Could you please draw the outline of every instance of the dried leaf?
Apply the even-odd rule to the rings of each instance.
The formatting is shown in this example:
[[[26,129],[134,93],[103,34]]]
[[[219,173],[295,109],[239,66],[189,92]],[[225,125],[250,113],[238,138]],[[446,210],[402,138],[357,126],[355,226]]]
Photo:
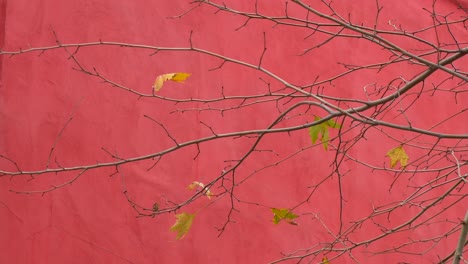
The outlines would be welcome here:
[[[280,221],[284,220],[288,223],[293,225],[297,225],[297,223],[292,220],[298,217],[298,215],[293,214],[290,210],[285,208],[279,209],[275,208],[271,208],[271,210],[273,213],[274,214],[273,221],[274,224],[278,224]]]
[[[159,204],[158,203],[154,203],[153,206],[152,210],[154,211],[152,212],[158,212],[159,210]]]
[[[169,73],[157,76],[153,86],[154,91],[157,92],[161,89],[164,83],[164,82],[169,80],[177,82],[182,83],[192,74],[188,73],[178,72],[180,73]]]
[[[177,219],[175,224],[169,229],[172,231],[177,232],[176,240],[177,239],[181,239],[187,234],[191,227],[195,214],[192,214],[183,213],[175,215]]]
[[[206,188],[204,184],[200,182],[196,181],[193,181],[188,187],[189,190],[193,190],[196,189],[196,191],[201,190],[199,189],[204,189],[204,194],[208,197],[206,198],[211,199],[214,194],[208,189],[210,188]]]
[[[394,148],[387,152],[386,156],[390,158],[390,167],[392,168],[396,167],[395,166],[398,162],[399,161],[402,168],[406,167],[409,159],[409,157],[405,151],[402,146],[397,146],[399,147]]]

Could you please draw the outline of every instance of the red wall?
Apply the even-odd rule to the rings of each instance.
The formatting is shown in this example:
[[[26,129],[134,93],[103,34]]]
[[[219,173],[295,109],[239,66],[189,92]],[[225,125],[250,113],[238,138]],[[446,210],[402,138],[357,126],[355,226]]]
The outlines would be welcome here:
[[[339,229],[340,195],[336,176],[327,179],[313,194],[309,202],[297,209],[299,226],[271,223],[270,207],[288,208],[306,200],[312,188],[328,175],[334,151],[325,152],[321,146],[310,149],[279,165],[261,171],[237,188],[234,195],[243,203],[237,203],[229,224],[220,237],[217,229],[226,223],[231,203],[228,194],[198,213],[187,236],[179,242],[168,228],[176,221],[173,214],[137,218],[123,191],[139,204],[150,208],[155,201],[163,208],[188,199],[193,193],[186,188],[193,181],[208,182],[218,176],[231,160],[239,159],[253,141],[247,138],[228,138],[200,144],[200,156],[195,145],[167,155],[151,170],[153,159],[120,166],[118,175],[113,167],[87,171],[72,184],[47,193],[19,194],[11,191],[41,191],[74,179],[79,171],[56,174],[25,175],[0,178],[0,263],[264,263],[281,258],[283,254],[334,240],[318,218],[334,233]],[[221,113],[212,109],[236,106],[240,101],[204,104],[198,103],[177,104],[151,97],[140,97],[76,70],[77,66],[64,48],[12,56],[0,55],[0,74],[0,154],[14,161],[22,171],[43,170],[56,141],[49,167],[56,168],[116,161],[103,148],[123,158],[142,156],[172,147],[174,143],[159,125],[143,116],[147,115],[161,123],[179,143],[212,135],[212,131],[200,122],[207,124],[217,133],[266,128],[278,115],[275,102],[260,104]],[[267,50],[261,66],[295,84],[311,83],[318,75],[322,80],[344,70],[337,62],[363,64],[388,59],[389,53],[361,39],[336,40],[303,56],[296,55],[325,38],[320,36],[303,39],[310,33],[300,28],[291,29],[266,21],[253,20],[237,31],[246,19],[205,6],[176,19],[168,19],[191,9],[190,1],[113,1],[107,0],[55,1],[2,0],[0,6],[1,44],[6,51],[56,45],[55,31],[61,43],[110,41],[168,47],[188,47],[191,30],[193,46],[254,64],[258,63],[263,47],[265,31]],[[282,89],[281,83],[258,71],[230,63],[210,72],[223,61],[197,52],[163,51],[151,56],[151,50],[114,46],[91,46],[80,49],[76,57],[84,68],[94,68],[105,78],[145,94],[151,94],[151,86],[157,74],[173,72],[188,72],[193,74],[185,84],[166,83],[159,95],[172,98],[219,98],[222,86],[226,95],[242,95],[266,92],[268,86],[259,77],[270,83],[272,90]],[[397,181],[392,190],[388,188],[395,178],[395,173],[369,170],[352,162],[343,164],[343,171],[349,171],[343,179],[344,225],[370,215],[372,207],[402,200],[414,191],[408,185],[427,181],[431,175]],[[463,217],[465,207],[459,202],[438,218],[451,220],[392,236],[381,242],[354,250],[353,255],[363,263],[434,263],[454,250],[458,233],[452,235],[434,250],[422,255],[395,254],[375,256],[365,253],[406,243],[409,236],[415,240],[446,232],[454,220]],[[253,153],[237,171],[238,180],[263,167],[311,144],[305,129],[286,134],[268,135],[258,148],[276,150]],[[423,69],[416,66],[403,64],[381,72],[365,71],[324,85],[330,95],[363,98],[362,87],[373,82],[383,82],[402,76],[409,78]],[[391,20],[411,30],[431,24],[431,19],[421,7],[431,7],[432,1],[382,1],[381,27],[391,30],[386,21]],[[453,95],[424,98],[410,110],[416,126],[427,127],[444,117],[462,109],[467,93],[458,95],[460,104],[446,107]],[[360,147],[351,152],[363,162],[382,165],[387,151],[398,144],[372,130]],[[334,5],[343,15],[351,11],[353,22],[373,23],[376,7],[373,1],[335,1]],[[387,215],[375,219],[388,227],[396,226],[420,211],[415,207],[401,209],[387,219]],[[369,222],[349,237],[357,242],[380,234],[380,228]],[[264,14],[281,15],[284,9],[283,1],[259,1],[259,9]],[[454,119],[458,127],[444,126],[441,131],[461,134],[467,131],[466,114]],[[438,1],[439,12],[455,10],[460,17],[464,12],[456,9],[457,1]],[[207,204],[209,200],[201,199],[178,211],[194,213]],[[254,11],[253,1],[232,1],[229,6],[246,11]],[[302,124],[313,121],[313,116],[288,120],[281,126]],[[15,171],[17,166],[2,158],[1,171]],[[305,12],[289,1],[289,13],[304,17]],[[408,249],[420,252],[432,244],[417,243]],[[419,48],[411,41],[398,41],[403,48]],[[335,263],[354,263],[347,254]],[[455,34],[466,37],[466,29],[454,28]],[[396,132],[394,136],[408,138],[412,134]],[[212,190],[215,194],[223,192],[218,183]],[[211,108],[211,111],[189,111],[193,108]],[[425,155],[413,149],[409,156]],[[318,263],[324,254],[320,254],[312,263]],[[435,40],[430,32],[423,36]],[[466,187],[458,194],[466,196]],[[290,104],[278,106],[284,110]],[[323,116],[324,111],[312,113]]]

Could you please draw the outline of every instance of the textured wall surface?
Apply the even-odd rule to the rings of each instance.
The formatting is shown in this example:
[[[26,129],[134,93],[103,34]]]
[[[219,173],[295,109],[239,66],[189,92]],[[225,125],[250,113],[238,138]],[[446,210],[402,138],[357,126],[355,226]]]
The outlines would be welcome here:
[[[218,237],[220,228],[226,223],[231,204],[229,195],[206,207],[208,199],[199,199],[179,212],[199,212],[190,231],[183,240],[177,240],[169,228],[176,221],[173,214],[137,218],[123,191],[138,204],[150,208],[156,201],[162,207],[184,201],[193,193],[186,188],[193,181],[208,182],[220,174],[230,160],[239,159],[253,140],[247,138],[229,138],[187,147],[167,155],[151,170],[155,160],[120,166],[117,175],[115,166],[87,171],[71,184],[47,193],[19,194],[11,191],[37,191],[49,189],[72,180],[80,171],[0,178],[0,263],[265,263],[281,258],[283,254],[331,240],[330,235],[314,216],[314,212],[334,233],[339,227],[340,194],[337,190],[337,178],[333,177],[322,184],[302,210],[309,213],[300,217],[297,226],[285,224],[274,225],[269,207],[289,207],[304,201],[310,194],[310,187],[319,183],[333,158],[332,152],[326,152],[319,146],[300,154],[295,158],[257,173],[236,190],[236,198],[249,203],[238,204],[225,231]],[[149,96],[142,97],[80,71],[70,53],[87,69],[95,69],[103,78],[148,95],[157,74],[173,72],[188,72],[193,74],[185,84],[167,83],[159,95],[170,98],[218,98],[227,95],[245,95],[266,91],[269,82],[272,90],[283,89],[282,85],[261,72],[229,63],[214,71],[223,61],[198,52],[163,51],[153,54],[155,50],[96,45],[81,48],[55,49],[11,56],[0,56],[0,154],[17,163],[2,159],[0,164],[3,171],[36,170],[74,166],[116,161],[108,152],[123,158],[142,156],[172,147],[174,143],[160,126],[144,116],[161,122],[178,143],[219,133],[266,128],[278,114],[275,102],[221,112],[212,109],[234,106],[240,102],[177,104]],[[310,46],[326,39],[322,37],[305,38],[311,34],[300,28],[289,29],[269,21],[252,20],[238,30],[247,19],[204,5],[179,18],[169,18],[182,14],[194,6],[186,0],[125,1],[103,0],[61,1],[0,0],[0,46],[7,51],[69,43],[107,41],[163,47],[190,47],[190,33],[192,46],[257,65],[264,47],[264,32],[267,50],[262,62],[264,68],[294,84],[302,85],[338,74],[343,68],[336,63],[363,64],[388,59],[388,53],[359,39],[336,40],[303,56],[297,56]],[[382,205],[403,198],[410,193],[408,180],[397,181],[392,190],[387,187],[394,181],[395,174],[345,164],[343,213],[347,222],[362,218],[371,213],[374,205]],[[455,249],[457,235],[452,236],[442,245],[424,255],[395,254],[374,256],[365,252],[396,245],[410,236],[420,240],[429,230],[444,229],[444,225],[422,227],[412,234],[402,233],[373,248],[360,247],[353,253],[363,263],[433,263]],[[375,82],[384,82],[399,76],[409,78],[423,69],[408,65],[398,65],[380,73],[367,71],[324,85],[331,95],[365,99],[362,87]],[[432,1],[382,1],[384,6],[379,23],[384,27],[391,20],[409,30],[423,27],[432,21],[422,7],[430,8]],[[415,126],[426,127],[455,109],[463,109],[467,99],[465,92],[459,95],[459,105],[447,107],[444,95],[425,98],[411,109]],[[275,150],[282,157],[311,144],[305,129],[285,134],[268,135],[258,148]],[[368,142],[351,153],[366,163],[383,164],[386,152],[396,144],[375,131],[368,134]],[[376,10],[375,1],[336,1],[335,5],[342,14],[351,13],[353,21],[372,24]],[[253,154],[237,172],[242,178],[278,159],[274,153],[257,152]],[[284,15],[284,1],[259,1],[258,9],[265,14]],[[370,238],[382,232],[376,225],[364,225],[352,238],[358,240]],[[458,133],[467,131],[466,114],[456,118],[457,127],[442,127],[440,131]],[[466,4],[462,1],[438,1],[439,12],[455,11],[464,14],[456,6]],[[406,215],[418,212],[416,206],[391,215],[392,226],[398,225]],[[228,1],[229,6],[244,11],[255,11],[252,1]],[[465,208],[459,204],[444,212],[443,219],[462,217]],[[306,13],[290,1],[289,12],[304,18]],[[287,121],[284,125],[298,125],[314,119],[310,117]],[[420,250],[431,245],[415,244],[407,250]],[[467,36],[465,28],[457,28],[455,34]],[[191,108],[207,108],[212,110],[191,112]],[[401,42],[402,47],[411,49],[412,43]],[[355,263],[349,258],[338,263]],[[388,224],[386,215],[378,220]],[[212,187],[215,194],[223,190]],[[311,262],[319,263],[322,255]]]

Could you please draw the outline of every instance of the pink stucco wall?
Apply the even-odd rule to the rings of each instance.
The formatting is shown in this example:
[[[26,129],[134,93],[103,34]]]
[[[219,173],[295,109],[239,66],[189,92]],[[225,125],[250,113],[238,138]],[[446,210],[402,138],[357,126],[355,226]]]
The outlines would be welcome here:
[[[318,147],[305,151],[289,161],[257,173],[236,190],[236,197],[246,203],[238,203],[228,226],[220,237],[218,229],[226,223],[231,203],[228,195],[199,212],[187,237],[179,242],[169,228],[175,221],[173,214],[138,218],[124,195],[124,189],[138,203],[150,208],[155,201],[163,207],[191,197],[187,185],[194,180],[208,182],[220,174],[230,160],[239,159],[253,140],[246,138],[229,138],[200,145],[200,156],[196,144],[167,155],[150,172],[154,159],[119,167],[120,174],[114,174],[114,167],[88,171],[72,184],[45,194],[18,194],[10,191],[38,191],[69,181],[80,171],[0,178],[0,263],[265,263],[281,258],[283,254],[330,241],[330,235],[314,216],[319,217],[333,232],[339,228],[337,178],[332,177],[322,184],[307,204],[299,209],[298,226],[271,223],[270,207],[290,207],[306,199],[314,186],[328,173],[333,154]],[[256,105],[235,111],[190,111],[191,108],[212,108],[231,107],[240,102],[176,104],[151,97],[140,97],[73,69],[77,67],[63,48],[12,56],[0,55],[0,154],[16,162],[21,170],[44,170],[53,143],[60,136],[52,156],[50,167],[65,167],[115,161],[104,149],[125,158],[144,155],[172,147],[174,143],[161,127],[144,116],[149,116],[162,123],[179,143],[213,134],[202,122],[207,124],[217,133],[266,128],[277,116],[276,103]],[[336,40],[303,56],[296,56],[323,37],[304,38],[310,33],[300,28],[289,29],[267,21],[253,20],[237,31],[246,19],[204,5],[180,18],[169,19],[193,7],[185,0],[128,1],[102,0],[58,1],[2,0],[0,5],[1,45],[7,51],[55,45],[54,30],[61,43],[109,41],[167,47],[189,47],[190,31],[194,46],[253,64],[257,64],[263,49],[265,31],[267,50],[261,66],[295,84],[312,83],[317,75],[324,79],[341,71],[338,61],[359,64],[385,60],[389,55],[380,48],[355,39]],[[228,95],[244,95],[266,90],[268,81],[273,91],[282,88],[281,84],[260,72],[230,63],[215,71],[208,71],[222,64],[222,60],[194,52],[162,51],[153,56],[151,50],[112,46],[91,46],[80,49],[76,56],[84,67],[95,68],[104,78],[149,95],[156,74],[181,71],[193,73],[184,85],[173,83],[165,84],[161,96],[176,98],[214,98],[222,96],[221,86]],[[389,191],[395,175],[388,172],[375,172],[351,163],[343,166],[349,172],[343,180],[344,214],[347,223],[369,215],[373,206],[400,200],[410,193],[409,181],[427,181],[427,177],[400,181]],[[410,233],[396,234],[382,243],[356,249],[353,253],[362,263],[434,263],[454,249],[457,235],[451,236],[434,250],[422,255],[395,254],[374,256],[366,252],[404,243],[409,236],[420,239],[430,232],[441,233],[448,225],[441,224],[422,228]],[[305,129],[290,133],[266,136],[259,149],[275,149],[276,153],[262,152],[254,153],[237,172],[241,178],[311,143]],[[383,82],[399,76],[411,77],[422,69],[411,65],[400,65],[378,74],[374,71],[364,72],[325,85],[331,95],[363,98],[362,87],[372,82]],[[410,30],[432,23],[422,7],[430,7],[432,1],[382,1],[381,27],[390,19]],[[448,95],[424,98],[410,111],[416,118],[414,125],[423,127],[432,124],[433,120],[464,108],[468,98],[464,93],[459,95],[459,105],[447,107]],[[386,152],[396,144],[371,130],[366,144],[352,153],[364,162],[383,164]],[[374,1],[337,1],[333,3],[343,15],[351,11],[353,21],[368,23],[373,21],[376,8]],[[259,9],[264,14],[281,15],[286,1],[259,1]],[[386,216],[376,219],[390,226],[396,226],[419,208],[409,208],[393,214],[389,225]],[[350,237],[357,240],[371,238],[381,232],[377,226],[368,224]],[[446,211],[441,219],[461,219],[467,206],[461,202]],[[466,14],[456,6],[464,1],[441,1],[437,2],[441,12],[455,11],[460,16]],[[457,134],[468,129],[466,114],[458,117],[457,126],[442,128]],[[227,5],[243,10],[254,10],[253,1],[228,1]],[[200,199],[179,212],[195,212],[208,203],[208,199]],[[290,13],[305,17],[305,12],[288,0]],[[1,159],[1,171],[17,170],[11,162]],[[297,125],[314,118],[288,120],[284,125]],[[420,251],[429,245],[416,244],[409,249]],[[466,37],[466,29],[459,27],[454,34]],[[355,263],[346,256],[335,263]],[[402,47],[412,48],[413,43],[401,41]],[[407,137],[405,133],[397,132],[396,136]],[[311,262],[320,263],[321,255]],[[459,194],[467,196],[465,187]],[[212,187],[214,194],[222,190]]]

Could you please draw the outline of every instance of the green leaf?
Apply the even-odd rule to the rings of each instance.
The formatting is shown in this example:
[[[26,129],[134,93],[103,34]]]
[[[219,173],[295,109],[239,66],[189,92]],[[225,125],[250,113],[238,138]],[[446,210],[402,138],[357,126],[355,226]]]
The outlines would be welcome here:
[[[318,136],[321,130],[320,126],[312,126],[310,127],[309,128],[309,134],[311,138],[312,144],[316,144],[315,143],[318,138]]]
[[[320,124],[309,127],[309,135],[313,144],[316,144],[315,143],[319,137],[319,135],[321,135],[320,139],[323,145],[325,150],[328,150],[329,132],[329,128],[334,128],[336,129],[341,128],[341,125],[335,122],[335,121],[331,119]],[[315,116],[313,121],[317,121],[321,119],[320,117],[316,116]]]
[[[297,223],[296,223],[292,220],[296,218],[299,216],[289,211],[291,210],[284,208],[279,209],[275,208],[271,208],[271,210],[273,213],[274,214],[273,221],[274,224],[278,224],[280,221],[284,220],[290,224],[295,225],[297,225]]]
[[[317,126],[313,126],[309,127],[309,134],[311,138],[312,144],[316,144],[315,143],[318,138],[319,134],[322,130],[322,129],[321,125],[315,125]],[[316,116],[314,117],[314,121],[316,121],[320,120],[320,117]]]
[[[328,124],[326,125],[332,128],[336,128],[335,129],[341,128],[341,125],[340,125],[333,120],[331,119],[329,119],[326,123]]]
[[[172,231],[177,232],[177,234],[176,239],[180,239],[184,237],[187,234],[191,227],[195,214],[193,214],[181,213],[174,216],[177,218],[176,223],[169,229]]]
[[[323,133],[321,140],[321,141],[323,145],[325,150],[327,151],[328,149],[329,133],[328,127]]]

